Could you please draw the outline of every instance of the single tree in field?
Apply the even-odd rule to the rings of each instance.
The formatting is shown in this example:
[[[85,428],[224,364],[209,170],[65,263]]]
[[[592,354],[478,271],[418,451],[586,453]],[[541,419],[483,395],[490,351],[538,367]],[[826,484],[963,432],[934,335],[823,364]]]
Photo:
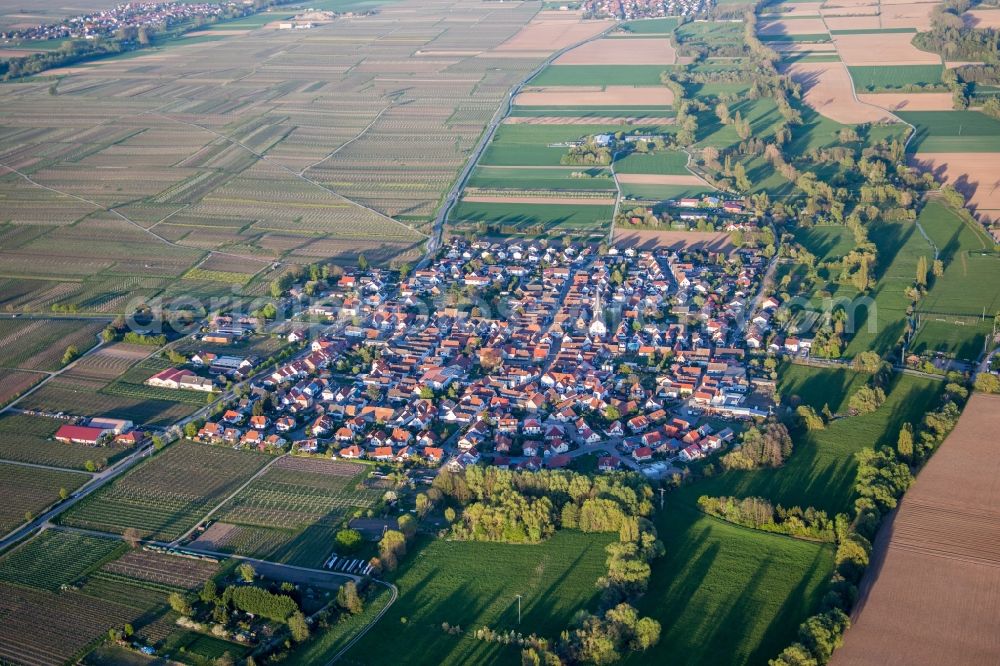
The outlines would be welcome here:
[[[901,458],[906,461],[912,461],[914,443],[913,436],[913,426],[909,423],[904,423],[899,433],[897,444],[897,450]]]
[[[141,538],[141,534],[136,528],[130,527],[123,532],[123,539],[132,549],[137,548],[140,544]]]
[[[242,580],[247,583],[252,583],[256,576],[256,572],[254,568],[251,564],[244,562],[237,567],[237,572],[241,579]]]
[[[928,271],[927,258],[922,255],[918,259],[916,274],[916,284],[921,287],[925,287],[927,284],[927,275]]]

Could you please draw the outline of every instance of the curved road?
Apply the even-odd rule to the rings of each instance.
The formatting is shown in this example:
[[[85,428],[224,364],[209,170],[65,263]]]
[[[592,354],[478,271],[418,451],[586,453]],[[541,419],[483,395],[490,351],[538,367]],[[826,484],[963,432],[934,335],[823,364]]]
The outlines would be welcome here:
[[[442,205],[434,222],[425,254],[415,268],[420,269],[427,265],[441,245],[444,224],[451,209],[458,200],[470,175],[488,146],[500,124],[510,113],[514,98],[526,84],[559,57],[577,47],[600,38],[615,28],[618,24],[612,24],[599,33],[554,52],[533,70],[509,92],[504,105],[498,108],[465,166]]]

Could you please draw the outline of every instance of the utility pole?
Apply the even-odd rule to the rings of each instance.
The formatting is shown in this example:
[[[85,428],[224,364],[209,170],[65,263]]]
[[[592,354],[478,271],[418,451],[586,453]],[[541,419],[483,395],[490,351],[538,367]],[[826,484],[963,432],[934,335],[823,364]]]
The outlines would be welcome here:
[[[517,594],[516,596],[518,604],[518,625],[520,625],[521,621],[521,604],[522,596],[521,594]]]

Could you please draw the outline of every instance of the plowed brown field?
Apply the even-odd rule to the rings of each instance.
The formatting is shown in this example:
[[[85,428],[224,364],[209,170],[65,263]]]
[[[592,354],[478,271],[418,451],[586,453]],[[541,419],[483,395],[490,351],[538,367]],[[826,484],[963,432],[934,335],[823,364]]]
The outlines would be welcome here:
[[[833,666],[901,665],[912,666],[979,666],[996,665],[1000,659],[1000,462],[997,435],[1000,430],[1000,395],[974,394],[956,427],[919,476],[894,515],[880,530],[851,629],[846,634],[844,646],[833,655]]]

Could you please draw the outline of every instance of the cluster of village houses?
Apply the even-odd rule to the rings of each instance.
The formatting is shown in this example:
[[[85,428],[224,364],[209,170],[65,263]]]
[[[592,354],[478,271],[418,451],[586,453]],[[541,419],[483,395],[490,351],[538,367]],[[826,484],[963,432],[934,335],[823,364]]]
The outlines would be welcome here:
[[[223,16],[228,10],[250,8],[253,4],[251,0],[243,0],[239,2],[188,3],[178,2],[142,3],[125,3],[109,9],[72,17],[59,23],[39,25],[0,33],[0,40],[10,41],[73,39],[95,39],[101,37],[114,37],[121,28],[167,28],[199,18],[211,18]]]
[[[710,6],[709,0],[584,0],[581,7],[587,16],[594,17],[607,17],[625,20],[674,16],[694,15],[707,11]]]
[[[309,286],[314,298],[302,306],[304,315],[323,319],[320,335],[294,323],[286,333],[289,341],[306,345],[301,354],[265,373],[254,373],[252,358],[196,353],[185,366],[160,372],[149,383],[195,391],[214,374],[222,377],[252,375],[251,390],[201,427],[198,440],[237,447],[323,453],[343,458],[462,467],[480,462],[527,469],[564,467],[580,454],[593,453],[603,471],[625,466],[638,470],[651,461],[694,461],[723,449],[735,434],[725,423],[768,416],[771,381],[748,370],[742,324],[768,262],[757,250],[741,249],[729,254],[612,248],[602,256],[595,247],[555,247],[529,243],[494,243],[453,240],[433,263],[400,279],[380,269],[356,270]],[[252,335],[253,321],[217,318],[204,340],[227,340],[238,347],[238,336]],[[290,295],[304,298],[305,285],[295,285]]]

